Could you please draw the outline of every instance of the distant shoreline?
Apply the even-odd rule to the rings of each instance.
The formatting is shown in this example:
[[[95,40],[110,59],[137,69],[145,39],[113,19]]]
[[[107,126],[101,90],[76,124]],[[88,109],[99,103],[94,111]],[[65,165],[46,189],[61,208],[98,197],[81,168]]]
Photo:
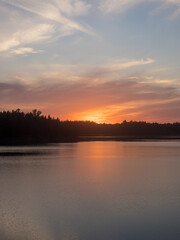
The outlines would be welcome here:
[[[78,136],[80,137],[71,138],[67,138],[52,140],[48,141],[48,140],[26,139],[10,139],[0,140],[0,146],[21,146],[26,145],[24,146],[39,145],[61,143],[68,143],[87,142],[106,141],[126,142],[128,141],[132,142],[143,141],[167,141],[180,140],[180,136]]]
[[[127,122],[125,119],[122,123],[112,124],[108,124],[104,123],[100,124],[88,121],[60,121],[60,119],[49,116],[42,115],[41,112],[35,109],[30,112],[25,113],[16,108],[16,110],[0,112],[0,145],[32,145],[54,143],[73,142],[96,141],[134,141],[163,140],[165,141],[170,140],[180,140],[180,122],[170,123],[150,123],[142,121],[137,122],[133,121]]]

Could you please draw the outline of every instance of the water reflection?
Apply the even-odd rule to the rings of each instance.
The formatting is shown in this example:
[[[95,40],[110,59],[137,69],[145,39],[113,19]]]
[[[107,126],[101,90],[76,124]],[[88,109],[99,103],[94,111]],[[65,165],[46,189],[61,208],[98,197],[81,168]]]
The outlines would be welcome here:
[[[125,239],[130,240],[143,239],[152,240],[167,239],[180,240],[179,226],[180,222],[180,181],[179,170],[180,142],[85,142],[83,143],[60,144],[47,146],[29,147],[0,148],[0,222],[0,239],[7,240],[62,240],[66,239],[90,240],[109,239],[114,240]],[[3,154],[8,152],[12,154]]]

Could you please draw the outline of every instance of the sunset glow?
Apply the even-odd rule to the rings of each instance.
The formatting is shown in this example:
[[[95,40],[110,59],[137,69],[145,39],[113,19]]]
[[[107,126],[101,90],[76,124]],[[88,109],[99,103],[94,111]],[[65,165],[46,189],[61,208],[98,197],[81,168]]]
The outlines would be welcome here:
[[[0,38],[0,101],[0,111],[19,108],[23,111],[29,111],[36,108],[40,110],[46,115],[50,114],[63,120],[86,120],[98,122],[116,123],[125,120],[137,120],[167,122],[180,121],[180,87],[179,80],[180,76],[179,65],[180,54],[179,47],[179,22],[180,14],[179,0],[172,1],[168,0],[147,1],[143,0],[137,1],[101,0],[97,1],[81,0],[65,0],[61,1],[51,0],[40,1],[28,0],[23,1],[13,0],[0,0],[0,25],[1,29]]]

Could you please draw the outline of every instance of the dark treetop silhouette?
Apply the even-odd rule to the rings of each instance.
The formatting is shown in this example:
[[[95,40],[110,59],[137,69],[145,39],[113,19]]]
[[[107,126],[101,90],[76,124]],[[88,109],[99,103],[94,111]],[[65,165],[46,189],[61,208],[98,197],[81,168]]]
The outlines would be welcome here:
[[[25,113],[17,109],[18,110],[6,111],[0,112],[0,144],[26,144],[41,143],[56,142],[85,140],[91,140],[95,139],[91,136],[101,136],[99,139],[103,140],[108,139],[107,136],[117,136],[116,140],[125,139],[154,138],[167,138],[171,137],[178,138],[180,135],[180,123],[167,123],[165,124],[130,121],[131,122],[123,121],[122,123],[114,124],[99,124],[94,122],[86,121],[61,121],[57,118],[55,119],[50,116],[41,115],[41,112],[35,109],[31,112]]]

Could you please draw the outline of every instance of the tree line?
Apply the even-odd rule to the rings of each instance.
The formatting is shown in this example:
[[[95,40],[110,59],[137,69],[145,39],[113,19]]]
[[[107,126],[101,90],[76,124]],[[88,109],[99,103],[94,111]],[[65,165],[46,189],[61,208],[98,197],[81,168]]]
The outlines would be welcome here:
[[[89,121],[62,121],[58,118],[54,118],[49,115],[49,116],[42,115],[41,111],[35,109],[30,112],[25,113],[19,109],[15,110],[9,111],[4,111],[0,112],[0,144],[32,143],[55,142],[70,141],[74,141],[78,140],[81,136],[114,136],[135,138],[139,137],[142,138],[175,137],[180,136],[180,122],[172,123],[166,123],[162,124],[158,123],[148,123],[144,121],[123,121],[122,123],[112,124],[101,123],[101,124]]]

